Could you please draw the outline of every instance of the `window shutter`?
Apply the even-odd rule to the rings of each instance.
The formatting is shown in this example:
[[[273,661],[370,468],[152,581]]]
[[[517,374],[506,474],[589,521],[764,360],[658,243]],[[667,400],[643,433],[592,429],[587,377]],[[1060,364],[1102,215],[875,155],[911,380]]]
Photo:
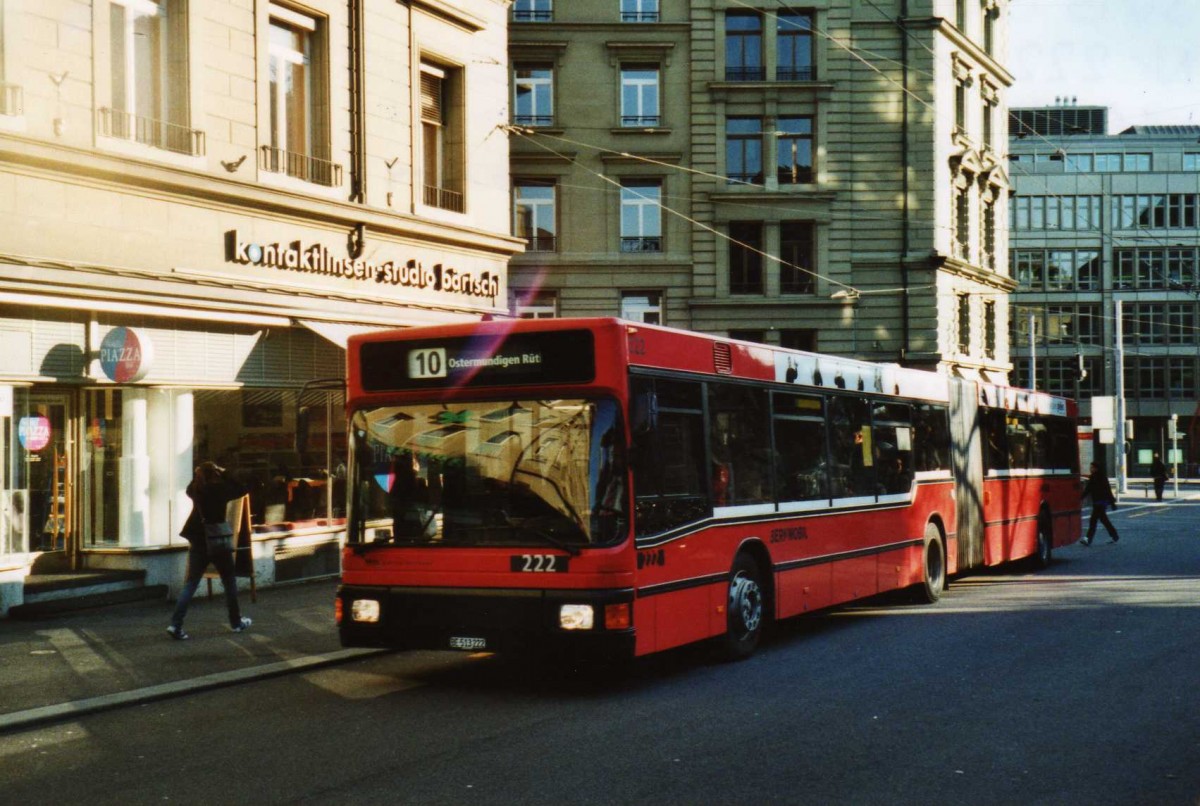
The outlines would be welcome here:
[[[438,122],[442,122],[442,79],[425,72],[421,72],[421,115],[424,120]]]

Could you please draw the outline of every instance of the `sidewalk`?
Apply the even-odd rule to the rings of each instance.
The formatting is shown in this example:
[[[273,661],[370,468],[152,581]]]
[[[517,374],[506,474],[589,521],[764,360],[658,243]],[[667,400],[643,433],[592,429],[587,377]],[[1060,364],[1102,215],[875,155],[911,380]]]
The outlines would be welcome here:
[[[343,661],[380,650],[342,650],[333,618],[333,601],[337,582],[333,579],[259,590],[257,603],[251,603],[248,590],[239,594],[243,614],[253,619],[253,627],[238,635],[229,631],[223,597],[206,598],[203,586],[190,606],[186,626],[192,640],[174,642],[165,631],[175,603],[163,601],[129,603],[69,613],[34,621],[0,620],[0,733],[137,702],[142,702]]]

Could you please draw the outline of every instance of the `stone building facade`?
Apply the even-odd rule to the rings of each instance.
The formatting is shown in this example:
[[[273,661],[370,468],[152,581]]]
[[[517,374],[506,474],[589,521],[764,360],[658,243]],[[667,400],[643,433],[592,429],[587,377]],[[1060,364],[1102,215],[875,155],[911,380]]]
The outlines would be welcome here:
[[[0,574],[0,613],[22,603],[30,576],[61,568],[141,570],[148,584],[181,585],[186,545],[177,533],[190,508],[184,490],[199,460],[226,464],[250,489],[254,565],[259,585],[336,571],[345,514],[344,343],[349,334],[368,329],[470,320],[507,310],[507,260],[523,246],[510,236],[507,121],[507,7],[498,0],[351,0],[72,0],[38,3],[0,1]]]
[[[1013,77],[1004,69],[1006,3],[996,0],[821,0],[801,6],[716,0],[620,0],[586,4],[515,0],[511,21],[514,229],[530,246],[511,266],[512,310],[523,316],[616,315],[758,341],[925,367],[1003,382],[1008,372],[1007,293],[1015,286],[1007,271],[1006,230],[1005,95]]]

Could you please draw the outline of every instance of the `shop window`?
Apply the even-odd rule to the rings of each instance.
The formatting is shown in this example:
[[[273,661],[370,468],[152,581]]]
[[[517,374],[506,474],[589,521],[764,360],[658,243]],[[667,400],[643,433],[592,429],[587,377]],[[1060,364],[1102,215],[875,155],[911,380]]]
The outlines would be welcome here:
[[[301,398],[295,390],[249,389],[232,391],[196,391],[194,409],[195,434],[194,463],[210,460],[230,469],[236,478],[250,489],[252,523],[256,531],[278,531],[329,524],[345,517],[345,492],[346,434],[342,412],[344,401],[342,392],[308,391]]]

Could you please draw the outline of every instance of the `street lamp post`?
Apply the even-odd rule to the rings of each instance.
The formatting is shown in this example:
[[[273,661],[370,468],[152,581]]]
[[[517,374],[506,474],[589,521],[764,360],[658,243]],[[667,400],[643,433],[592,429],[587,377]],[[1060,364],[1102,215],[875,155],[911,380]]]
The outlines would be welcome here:
[[[1118,495],[1127,493],[1125,426],[1125,399],[1124,390],[1122,300],[1117,297],[1114,301],[1115,309],[1115,342],[1114,361],[1116,373],[1115,406],[1115,440],[1117,453],[1116,462]]]

